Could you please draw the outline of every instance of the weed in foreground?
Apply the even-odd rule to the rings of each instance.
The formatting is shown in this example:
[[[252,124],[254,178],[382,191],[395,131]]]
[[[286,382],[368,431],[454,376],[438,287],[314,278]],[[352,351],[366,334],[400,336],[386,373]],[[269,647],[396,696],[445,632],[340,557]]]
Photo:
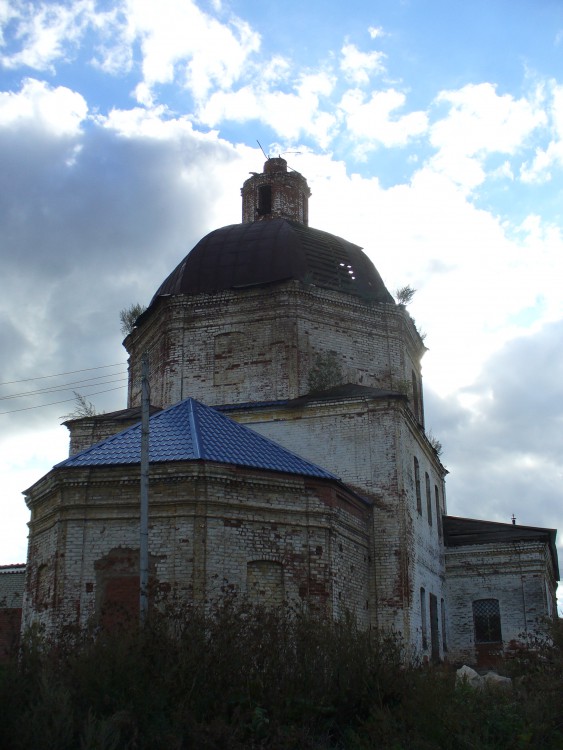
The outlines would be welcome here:
[[[431,668],[408,663],[400,641],[392,636],[359,630],[351,616],[336,622],[286,608],[267,610],[228,599],[207,613],[177,605],[162,615],[155,611],[144,628],[125,623],[118,629],[93,633],[68,631],[51,641],[34,629],[25,636],[20,655],[0,671],[0,704],[4,718],[0,724],[0,747],[10,750],[148,750],[196,748],[298,750],[434,750],[515,750],[563,748],[561,701],[563,676],[560,630],[547,641],[524,650],[509,663],[515,679],[514,691],[455,689],[455,672],[446,666]]]

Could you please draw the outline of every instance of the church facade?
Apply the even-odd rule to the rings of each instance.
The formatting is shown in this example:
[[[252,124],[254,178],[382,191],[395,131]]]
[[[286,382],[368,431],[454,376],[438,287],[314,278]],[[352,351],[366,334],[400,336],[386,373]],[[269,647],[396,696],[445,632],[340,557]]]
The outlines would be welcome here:
[[[444,465],[425,431],[421,360],[426,347],[405,307],[394,300],[368,257],[355,244],[308,226],[309,189],[305,178],[279,158],[266,160],[263,173],[252,175],[242,186],[243,223],[218,229],[203,238],[162,284],[124,342],[129,355],[128,405],[123,411],[70,421],[71,455],[25,493],[31,516],[23,618],[24,626],[37,621],[54,630],[66,623],[108,622],[117,609],[138,607],[141,359],[148,354],[151,401],[150,436],[149,533],[150,577],[155,591],[207,604],[228,593],[271,605],[287,601],[337,617],[351,611],[362,626],[396,631],[420,658],[475,661],[502,650],[545,616],[554,616],[558,571],[554,531],[452,518],[447,515]]]

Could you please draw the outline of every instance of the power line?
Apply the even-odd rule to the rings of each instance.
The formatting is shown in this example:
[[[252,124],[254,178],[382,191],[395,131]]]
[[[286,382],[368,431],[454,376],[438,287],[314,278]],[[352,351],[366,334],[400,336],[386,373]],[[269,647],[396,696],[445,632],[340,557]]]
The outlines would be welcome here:
[[[0,415],[10,414],[23,411],[36,409],[69,402],[75,401],[75,398],[71,398],[55,402],[51,402],[46,404],[42,404],[34,406],[20,408],[18,409],[2,412],[0,412]],[[88,394],[86,393],[87,397],[93,396],[108,392],[122,389],[125,386],[117,386],[119,387],[104,390]],[[96,369],[95,367],[90,369]]]
[[[96,367],[86,368],[49,375],[40,376],[11,381],[7,381],[0,383],[1,386],[26,382],[43,379],[84,372],[102,369],[107,369],[112,367],[123,366],[127,364],[126,361],[114,364]]]
[[[127,373],[122,371],[114,373],[101,375],[81,380],[72,381],[58,385],[54,385],[30,391],[21,392],[4,396],[0,396],[0,401],[14,399],[29,396],[51,393],[74,389],[71,387],[83,384],[89,384],[83,387],[95,387],[101,385],[110,384],[114,382],[120,382],[126,378],[118,380],[107,380],[107,378],[113,378],[117,375],[126,375]],[[105,378],[105,382],[100,382]],[[91,382],[93,381],[100,381],[98,382]]]

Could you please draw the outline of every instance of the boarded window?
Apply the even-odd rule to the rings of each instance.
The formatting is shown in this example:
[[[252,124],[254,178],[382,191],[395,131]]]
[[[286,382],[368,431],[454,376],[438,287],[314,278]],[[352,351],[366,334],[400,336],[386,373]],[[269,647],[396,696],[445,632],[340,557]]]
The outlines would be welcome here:
[[[40,610],[52,605],[49,570],[46,564],[40,564],[37,570],[36,576],[35,599],[35,605],[39,611]]]
[[[420,476],[420,472],[418,459],[414,456],[414,474],[415,482],[416,500],[417,510],[420,515],[422,515],[422,502],[421,497]]]
[[[140,585],[139,574],[139,551],[131,548],[114,548],[105,556],[96,561],[94,565],[96,573],[96,611],[99,624],[108,629],[133,623],[138,620],[139,612]]]
[[[283,603],[284,597],[284,590],[283,567],[281,563],[269,560],[254,560],[247,563],[247,594],[254,603],[269,605],[279,605]]]
[[[248,342],[242,332],[238,331],[233,331],[217,334],[214,339],[214,385],[235,385],[243,382],[243,370],[248,358],[247,354]]]
[[[475,641],[477,644],[502,642],[501,623],[499,604],[498,599],[481,599],[473,602],[473,612],[475,636]]]

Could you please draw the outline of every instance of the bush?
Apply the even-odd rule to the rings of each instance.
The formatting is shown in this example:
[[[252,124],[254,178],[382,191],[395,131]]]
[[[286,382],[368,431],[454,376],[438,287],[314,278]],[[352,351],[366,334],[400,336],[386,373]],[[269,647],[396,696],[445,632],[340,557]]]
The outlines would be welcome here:
[[[265,748],[272,750],[370,750],[374,747],[392,750],[547,748],[562,747],[561,718],[561,646],[542,644],[543,651],[529,649],[510,664],[523,678],[512,692],[455,689],[455,673],[446,666],[431,668],[405,663],[405,654],[398,638],[359,630],[350,616],[336,623],[286,609],[272,610],[253,608],[229,599],[209,614],[179,608],[163,616],[154,612],[144,629],[132,624],[110,632],[89,633],[68,631],[52,642],[34,630],[26,635],[19,658],[0,671],[0,703],[4,717],[0,725],[0,746],[6,750],[54,748],[58,750],[171,750],[183,748],[242,750]]]

